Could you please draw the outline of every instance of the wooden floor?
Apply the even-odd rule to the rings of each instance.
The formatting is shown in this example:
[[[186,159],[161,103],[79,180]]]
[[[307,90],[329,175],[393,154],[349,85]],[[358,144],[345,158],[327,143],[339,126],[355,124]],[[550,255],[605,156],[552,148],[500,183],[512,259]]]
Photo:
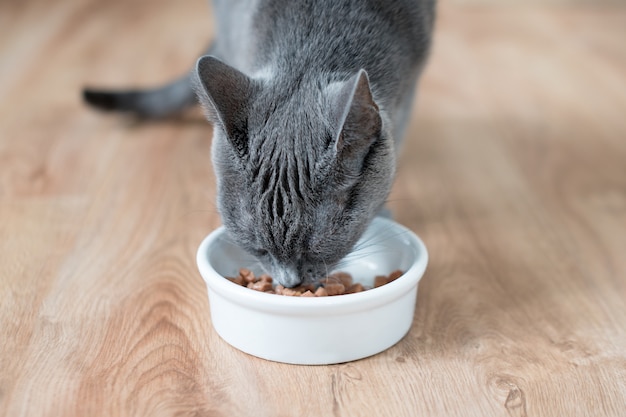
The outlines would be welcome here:
[[[0,416],[23,416],[626,416],[626,5],[530,6],[507,1],[502,7],[448,1],[441,4],[434,51],[422,83],[391,201],[397,219],[422,236],[432,257],[420,287],[414,324],[408,336],[390,350],[365,360],[334,366],[302,367],[268,362],[245,355],[225,344],[212,329],[204,286],[193,259],[201,239],[219,225],[209,151],[211,130],[197,111],[170,122],[143,124],[93,112],[82,105],[78,96],[82,85],[155,85],[187,70],[212,35],[210,10],[204,1],[146,0],[121,1],[72,0],[62,1],[0,1]]]

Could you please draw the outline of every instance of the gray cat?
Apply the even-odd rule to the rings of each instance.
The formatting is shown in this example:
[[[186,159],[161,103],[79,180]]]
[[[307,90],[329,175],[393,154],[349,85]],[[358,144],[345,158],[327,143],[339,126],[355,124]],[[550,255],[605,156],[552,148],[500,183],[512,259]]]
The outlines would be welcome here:
[[[207,55],[200,58],[192,73],[162,88],[149,91],[84,91],[85,100],[97,108],[132,112],[143,117],[163,117],[194,104],[197,96],[214,128],[212,156],[218,186],[218,209],[231,238],[239,245],[258,258],[264,267],[279,283],[290,287],[322,278],[351,250],[370,222],[383,208],[394,178],[397,152],[406,126],[417,80],[428,55],[434,18],[434,0],[222,0],[212,2],[217,18],[217,36]]]

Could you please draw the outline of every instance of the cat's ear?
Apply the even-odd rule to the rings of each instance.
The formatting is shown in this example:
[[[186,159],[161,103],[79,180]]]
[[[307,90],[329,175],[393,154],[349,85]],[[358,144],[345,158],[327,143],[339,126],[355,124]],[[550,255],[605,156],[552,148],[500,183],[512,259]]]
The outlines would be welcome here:
[[[228,139],[235,149],[239,156],[244,156],[248,150],[247,113],[250,101],[254,88],[253,81],[243,73],[212,56],[203,56],[198,61],[196,66],[197,80],[200,85],[196,87],[200,101],[212,122],[219,123],[224,130]]]
[[[373,98],[370,88],[369,80],[366,71],[362,69],[340,87],[335,96],[335,106],[333,116],[333,122],[336,127],[336,135],[334,139],[334,148],[339,158],[345,161],[360,164],[370,148],[380,136],[382,125],[379,109]]]

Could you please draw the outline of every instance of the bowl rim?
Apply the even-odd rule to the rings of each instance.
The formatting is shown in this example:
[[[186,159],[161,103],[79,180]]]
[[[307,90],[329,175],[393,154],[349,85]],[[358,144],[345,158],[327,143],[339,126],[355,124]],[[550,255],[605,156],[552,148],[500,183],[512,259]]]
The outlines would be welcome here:
[[[408,238],[411,247],[415,253],[415,261],[399,278],[385,285],[362,292],[328,297],[291,297],[265,293],[249,289],[231,282],[215,270],[209,261],[209,250],[226,232],[225,226],[220,226],[204,238],[197,250],[196,259],[200,273],[210,292],[214,292],[234,303],[253,309],[274,313],[297,315],[309,315],[313,313],[321,315],[331,315],[373,308],[390,302],[404,295],[417,285],[425,273],[428,261],[428,252],[424,243],[414,232],[393,220],[377,217],[371,222],[385,222],[389,225],[400,229],[404,237]]]

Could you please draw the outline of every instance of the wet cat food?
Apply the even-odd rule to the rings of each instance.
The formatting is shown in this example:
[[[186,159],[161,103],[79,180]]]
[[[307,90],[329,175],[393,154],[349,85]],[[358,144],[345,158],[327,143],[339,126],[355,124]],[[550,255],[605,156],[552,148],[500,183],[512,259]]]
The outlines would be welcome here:
[[[345,272],[337,272],[332,274],[320,281],[318,285],[306,284],[292,288],[287,288],[279,284],[274,287],[272,277],[266,274],[256,277],[253,272],[246,268],[240,268],[238,276],[226,278],[236,284],[254,290],[267,293],[287,296],[318,297],[342,295],[360,292],[379,287],[393,281],[398,278],[404,273],[400,270],[396,270],[388,275],[380,275],[375,277],[373,287],[365,286],[358,282],[354,283],[351,275]]]

